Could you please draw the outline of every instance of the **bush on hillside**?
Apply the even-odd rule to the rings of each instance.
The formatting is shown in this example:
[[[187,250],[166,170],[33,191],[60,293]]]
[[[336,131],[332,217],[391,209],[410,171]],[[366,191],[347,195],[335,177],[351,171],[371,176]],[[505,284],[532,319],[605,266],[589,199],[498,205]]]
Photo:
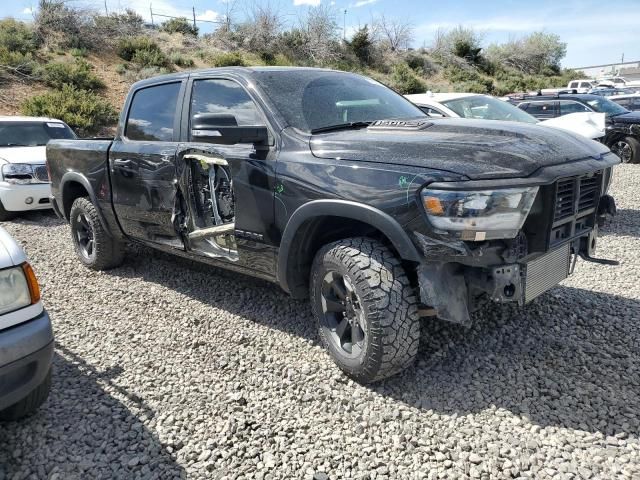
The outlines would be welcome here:
[[[427,90],[425,84],[406,63],[398,63],[393,68],[391,76],[391,87],[399,93],[402,94],[410,94],[423,93]]]
[[[49,0],[40,2],[35,18],[35,31],[37,40],[49,48],[54,50],[58,49],[81,48],[97,48],[100,40],[94,34],[94,25],[90,14],[86,11],[70,7],[62,0]]]
[[[56,62],[47,64],[40,70],[40,78],[49,86],[60,89],[65,84],[71,85],[84,90],[97,90],[105,87],[103,81],[94,74],[92,65],[82,59],[77,59],[72,63],[64,63]]]
[[[351,41],[347,44],[349,48],[362,64],[368,65],[372,63],[372,57],[374,45],[373,37],[366,23],[365,26],[357,30],[352,37]]]
[[[560,41],[560,37],[556,34],[540,32],[535,32],[527,36],[499,45],[491,45],[487,50],[487,57],[494,62],[516,69],[524,73],[542,75],[557,75],[561,70],[560,61],[566,56],[567,44]]]
[[[150,50],[142,49],[135,52],[131,60],[134,63],[143,68],[154,67],[170,69],[171,67],[171,63],[165,54],[159,50]]]
[[[93,20],[97,33],[101,36],[110,39],[110,41],[124,37],[128,37],[138,35],[144,26],[144,19],[133,10],[128,9],[121,13],[111,13],[108,15],[94,15]]]
[[[32,28],[25,23],[9,18],[0,21],[0,48],[4,48],[10,52],[16,52],[22,54],[34,53],[37,48],[37,43],[35,33]]]
[[[122,38],[119,40],[116,51],[117,55],[124,60],[131,61],[136,52],[140,50],[153,50],[160,51],[160,47],[154,41],[147,37],[137,36],[139,37]]]
[[[0,71],[10,75],[24,76],[28,76],[32,74],[37,65],[31,53],[21,53],[17,51],[11,51],[4,47],[0,47]]]
[[[198,27],[193,25],[187,18],[183,17],[177,18],[172,18],[161,24],[160,30],[169,33],[179,33],[184,35],[188,35],[197,36],[199,31]]]
[[[183,68],[189,68],[194,67],[195,63],[193,59],[182,54],[178,52],[174,52],[169,55],[169,60],[171,63]]]
[[[117,114],[114,108],[105,100],[93,92],[78,89],[70,85],[64,85],[61,89],[32,97],[23,102],[21,109],[23,114],[31,116],[42,116],[59,118],[75,129],[82,135],[94,134],[103,127],[113,125],[117,120]]]
[[[211,60],[212,65],[216,67],[241,66],[246,66],[243,56],[238,52],[225,52],[214,56]]]

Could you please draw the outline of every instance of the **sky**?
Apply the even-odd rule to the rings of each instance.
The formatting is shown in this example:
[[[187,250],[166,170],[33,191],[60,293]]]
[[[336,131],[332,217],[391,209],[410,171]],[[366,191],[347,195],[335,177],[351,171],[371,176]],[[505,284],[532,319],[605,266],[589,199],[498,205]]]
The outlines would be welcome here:
[[[619,62],[623,54],[625,61],[640,61],[640,0],[617,0],[611,3],[600,0],[532,0],[526,1],[504,0],[122,0],[73,0],[75,4],[97,8],[110,11],[132,8],[148,20],[151,3],[154,13],[191,17],[194,6],[198,20],[217,20],[223,18],[228,7],[235,2],[235,16],[241,20],[249,5],[264,3],[278,9],[285,23],[294,24],[310,7],[322,4],[334,9],[341,29],[345,24],[347,36],[360,26],[371,23],[372,18],[382,14],[412,24],[414,28],[414,47],[429,46],[432,42],[436,31],[462,25],[472,27],[483,35],[483,43],[503,42],[536,31],[558,34],[567,45],[567,55],[563,61],[564,67],[580,67]],[[11,16],[28,21],[38,0],[0,0],[0,17]],[[202,23],[201,32],[210,31],[216,25]]]

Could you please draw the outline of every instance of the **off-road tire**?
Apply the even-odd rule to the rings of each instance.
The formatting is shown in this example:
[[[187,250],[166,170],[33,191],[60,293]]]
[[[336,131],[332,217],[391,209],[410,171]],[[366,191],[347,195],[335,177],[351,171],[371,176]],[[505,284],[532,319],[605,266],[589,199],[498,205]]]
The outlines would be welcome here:
[[[97,209],[89,199],[85,197],[79,197],[73,203],[70,212],[69,218],[72,239],[76,253],[80,261],[86,266],[95,270],[107,270],[118,266],[122,264],[124,258],[125,250],[123,242],[109,234],[104,228],[100,221]],[[88,254],[84,251],[78,239],[79,219],[82,215],[92,230],[93,242],[92,254]]]
[[[16,212],[7,211],[4,207],[1,201],[0,204],[0,222],[8,221],[13,219],[16,218],[17,214]]]
[[[357,237],[338,241],[327,245],[320,249],[315,257],[311,271],[310,288],[311,304],[321,340],[336,364],[349,376],[361,383],[375,382],[400,372],[412,364],[418,352],[420,337],[420,321],[418,311],[418,300],[401,263],[391,250],[375,240]],[[337,272],[350,282],[359,300],[364,319],[365,333],[362,350],[357,358],[348,358],[336,343],[329,338],[332,334],[326,328],[323,306],[323,282],[329,272]]]
[[[0,421],[15,421],[34,413],[45,401],[48,397],[51,389],[52,377],[52,372],[50,368],[45,378],[40,385],[39,385],[24,398],[16,403],[8,407],[0,412]]]

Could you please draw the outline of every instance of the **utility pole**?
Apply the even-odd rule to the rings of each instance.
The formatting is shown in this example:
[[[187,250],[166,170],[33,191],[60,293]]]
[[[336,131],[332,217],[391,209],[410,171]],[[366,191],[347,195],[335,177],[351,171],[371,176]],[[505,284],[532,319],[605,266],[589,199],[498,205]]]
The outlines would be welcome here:
[[[105,14],[107,17],[108,15],[107,0],[104,0]]]
[[[151,21],[152,27],[155,26],[154,23],[152,7],[152,5],[150,2],[150,11]]]
[[[343,39],[346,43],[346,19],[347,9],[344,9],[343,16]]]
[[[193,18],[193,24],[194,32],[197,28],[196,21],[195,7],[193,6],[192,6]]]

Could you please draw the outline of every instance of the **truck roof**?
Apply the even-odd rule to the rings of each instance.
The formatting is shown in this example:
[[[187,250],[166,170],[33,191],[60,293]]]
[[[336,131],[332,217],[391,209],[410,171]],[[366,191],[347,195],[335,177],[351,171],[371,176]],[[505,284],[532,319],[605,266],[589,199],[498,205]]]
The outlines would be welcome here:
[[[182,79],[194,74],[211,73],[220,73],[241,72],[247,74],[254,72],[265,71],[301,71],[305,70],[320,71],[338,71],[333,69],[310,67],[276,66],[250,66],[248,67],[234,66],[228,67],[220,67],[197,69],[188,70],[159,76],[155,76],[150,78],[141,80],[135,83],[131,88],[137,88],[141,86],[156,84],[162,82],[169,81],[173,79]]]
[[[55,118],[45,117],[18,116],[0,116],[0,122],[35,122],[33,123],[40,122],[57,122],[64,123],[63,121]]]

